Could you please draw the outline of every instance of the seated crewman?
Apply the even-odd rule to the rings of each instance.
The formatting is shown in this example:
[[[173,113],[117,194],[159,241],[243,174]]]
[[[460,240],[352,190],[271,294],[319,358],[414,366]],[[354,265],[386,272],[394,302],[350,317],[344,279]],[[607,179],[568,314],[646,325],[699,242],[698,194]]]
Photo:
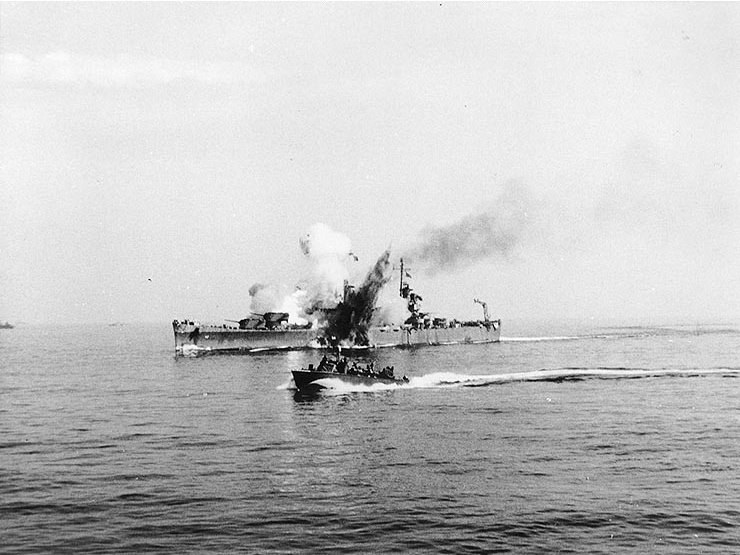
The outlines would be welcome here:
[[[321,371],[325,369],[327,365],[327,358],[325,354],[321,359],[319,364],[317,368],[317,370]]]

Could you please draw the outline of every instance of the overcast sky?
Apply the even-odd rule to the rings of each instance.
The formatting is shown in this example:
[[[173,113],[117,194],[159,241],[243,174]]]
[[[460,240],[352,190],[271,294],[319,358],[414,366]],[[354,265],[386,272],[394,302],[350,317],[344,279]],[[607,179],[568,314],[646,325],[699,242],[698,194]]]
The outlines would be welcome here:
[[[0,8],[0,320],[35,322],[97,322],[240,318],[249,310],[248,288],[256,281],[292,285],[306,272],[298,238],[319,221],[348,236],[359,260],[352,272],[363,273],[390,244],[394,255],[414,251],[430,237],[465,239],[466,223],[499,218],[489,230],[507,234],[502,248],[479,249],[436,269],[412,267],[414,285],[431,311],[463,317],[479,315],[472,297],[486,298],[494,314],[505,319],[610,318],[689,323],[740,319],[740,3],[489,3],[270,3],[1,3]],[[500,226],[501,210],[517,207],[515,224]]]

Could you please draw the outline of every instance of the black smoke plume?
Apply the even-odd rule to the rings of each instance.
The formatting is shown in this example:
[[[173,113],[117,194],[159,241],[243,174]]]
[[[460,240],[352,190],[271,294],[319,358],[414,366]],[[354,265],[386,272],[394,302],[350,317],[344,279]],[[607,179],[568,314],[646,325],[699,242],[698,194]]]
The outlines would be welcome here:
[[[327,338],[331,339],[334,343],[348,342],[355,345],[368,345],[368,332],[377,300],[382,289],[390,280],[392,276],[392,266],[390,262],[390,250],[386,250],[366,276],[362,284],[357,288],[348,288],[345,292],[345,298],[334,313],[330,315],[326,333]]]
[[[447,226],[430,226],[421,231],[418,243],[402,255],[405,261],[429,274],[461,269],[471,265],[482,259],[495,255],[508,256],[519,243],[527,226],[530,201],[520,188],[510,185],[488,209],[470,215],[457,222]]]

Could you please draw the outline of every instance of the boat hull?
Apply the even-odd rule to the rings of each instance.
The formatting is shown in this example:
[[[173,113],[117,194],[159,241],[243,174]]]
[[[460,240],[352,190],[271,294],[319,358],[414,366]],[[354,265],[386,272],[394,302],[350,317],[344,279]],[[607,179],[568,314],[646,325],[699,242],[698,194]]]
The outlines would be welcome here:
[[[176,356],[196,356],[222,353],[247,354],[269,351],[313,349],[330,348],[329,344],[322,336],[320,330],[302,329],[284,329],[270,330],[240,329],[232,327],[211,325],[202,325],[196,322],[182,322],[174,321],[173,325]],[[368,343],[364,345],[349,345],[344,347],[357,350],[390,347],[406,347],[498,342],[500,338],[500,320],[487,323],[482,322],[476,325],[465,325],[454,327],[415,329],[384,327],[371,328],[368,333]]]
[[[353,374],[342,374],[334,372],[328,372],[305,370],[292,370],[293,379],[297,389],[301,392],[315,392],[325,388],[323,384],[317,382],[323,379],[338,379],[346,383],[357,385],[371,386],[379,383],[384,384],[391,385],[395,384],[400,385],[406,383],[404,380],[379,377],[375,377]]]

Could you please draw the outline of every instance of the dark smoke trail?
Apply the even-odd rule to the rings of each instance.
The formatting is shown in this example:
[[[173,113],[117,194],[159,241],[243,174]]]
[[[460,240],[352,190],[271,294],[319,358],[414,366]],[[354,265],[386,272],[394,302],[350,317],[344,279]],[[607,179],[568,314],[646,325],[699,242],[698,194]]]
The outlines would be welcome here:
[[[404,259],[430,274],[463,268],[483,259],[496,254],[506,256],[517,246],[526,228],[528,213],[527,209],[528,203],[526,196],[517,188],[510,186],[489,209],[469,216],[458,222],[444,227],[428,227],[420,232],[420,242],[404,255]]]
[[[327,336],[332,337],[337,341],[349,340],[353,345],[366,345],[368,341],[368,331],[377,300],[381,290],[390,280],[392,276],[390,258],[390,251],[386,250],[367,275],[361,285],[355,290],[350,289],[346,291],[345,298],[331,318],[327,330]]]

